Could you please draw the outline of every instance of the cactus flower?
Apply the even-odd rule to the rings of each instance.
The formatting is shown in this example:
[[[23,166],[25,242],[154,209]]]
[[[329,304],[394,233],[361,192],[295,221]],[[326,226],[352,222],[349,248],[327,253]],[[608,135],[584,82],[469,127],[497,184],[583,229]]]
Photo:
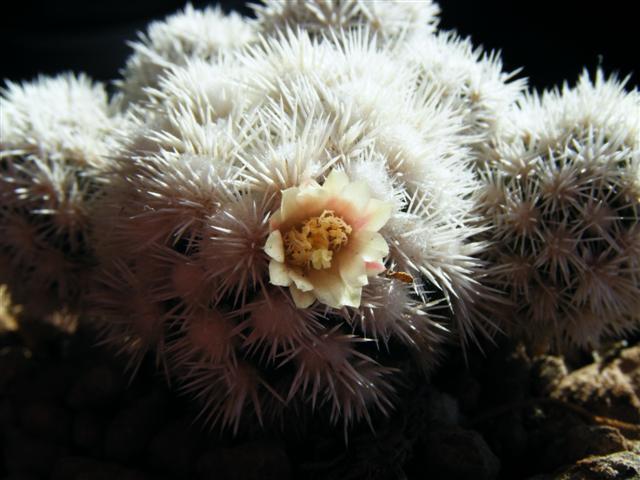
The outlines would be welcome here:
[[[384,226],[391,214],[391,204],[371,198],[368,186],[363,182],[351,182],[345,173],[334,170],[328,176],[322,186],[313,181],[298,187],[288,188],[282,192],[281,206],[270,218],[270,233],[265,244],[265,252],[270,256],[269,273],[271,284],[288,287],[297,308],[307,308],[316,300],[332,308],[340,308],[344,306],[359,307],[361,299],[362,287],[368,284],[368,278],[384,271],[384,258],[389,252],[387,243],[378,230]]]

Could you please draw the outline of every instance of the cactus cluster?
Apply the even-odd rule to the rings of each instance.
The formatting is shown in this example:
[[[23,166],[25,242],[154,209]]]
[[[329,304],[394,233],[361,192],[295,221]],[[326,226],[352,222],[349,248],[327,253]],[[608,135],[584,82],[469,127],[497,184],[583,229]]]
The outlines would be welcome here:
[[[592,346],[601,339],[638,329],[640,111],[637,91],[629,92],[616,80],[582,78],[577,87],[543,94],[524,94],[525,82],[504,71],[498,55],[475,49],[470,41],[436,29],[438,8],[434,2],[268,1],[256,8],[256,20],[212,9],[187,9],[151,25],[135,44],[109,103],[103,86],[69,75],[8,87],[2,92],[0,173],[1,279],[20,303],[46,305],[46,312],[82,309],[84,319],[97,327],[105,343],[127,358],[132,375],[149,355],[166,378],[199,401],[206,424],[235,431],[255,419],[261,424],[281,423],[290,413],[318,413],[345,427],[394,409],[397,391],[414,369],[426,375],[436,366],[444,343],[456,338],[464,346],[501,329],[516,338],[563,346]]]
[[[526,96],[511,114],[512,127],[498,143],[489,167],[481,172],[484,182],[481,205],[483,216],[491,220],[492,230],[487,234],[494,247],[488,250],[491,265],[490,280],[513,300],[513,323],[508,328],[514,334],[525,337],[538,348],[595,347],[602,339],[622,336],[638,328],[640,321],[640,96],[637,90],[624,92],[624,82],[608,79],[599,71],[593,80],[585,72],[575,87]]]

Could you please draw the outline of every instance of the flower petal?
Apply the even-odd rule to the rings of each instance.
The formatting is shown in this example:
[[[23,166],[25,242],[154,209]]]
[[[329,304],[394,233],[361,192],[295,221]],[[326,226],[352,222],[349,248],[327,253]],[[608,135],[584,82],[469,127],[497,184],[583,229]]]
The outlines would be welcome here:
[[[284,263],[285,259],[285,255],[283,238],[281,232],[278,230],[273,230],[269,235],[266,241],[264,248],[265,253],[270,257],[280,263]]]
[[[330,174],[326,178],[322,188],[331,194],[339,194],[349,183],[349,179],[346,173],[341,171],[336,170],[332,170]]]
[[[290,289],[291,296],[297,308],[306,308],[312,305],[316,298],[313,292],[305,292],[298,289],[295,285],[291,285],[289,291]]]
[[[287,286],[291,285],[291,278],[289,274],[289,271],[285,265],[285,264],[272,259],[269,264],[269,271],[270,283],[277,286]]]
[[[282,191],[281,196],[281,204],[279,212],[280,216],[280,221],[284,222],[291,216],[299,212],[298,199],[298,195],[301,190],[297,187],[292,187]]]
[[[352,236],[347,247],[346,251],[340,253],[343,255],[358,256],[365,262],[381,262],[389,252],[389,248],[387,243],[383,236],[378,232],[360,231]]]
[[[339,268],[340,275],[345,284],[352,287],[361,287],[368,284],[368,280],[365,262],[360,255],[353,255],[349,254],[341,257]]]
[[[372,262],[368,261],[364,263],[366,267],[367,276],[375,276],[385,271],[386,269],[383,263],[381,262]]]
[[[343,290],[347,287],[338,274],[329,272],[322,270],[314,270],[309,273],[309,278],[313,285],[313,292],[320,302],[332,308],[339,308],[342,306],[341,301],[343,294]]]
[[[345,285],[340,302],[340,306],[347,306],[356,308],[360,306],[361,301],[362,287],[352,288],[347,285]],[[339,308],[338,306],[333,308]]]
[[[277,211],[272,214],[269,220],[269,224],[270,230],[279,230],[282,222],[281,211],[279,208]]]
[[[362,181],[352,182],[347,188],[345,188],[340,195],[340,199],[350,204],[354,211],[352,215],[357,217],[363,215],[370,200],[370,190],[367,184]]]
[[[299,273],[293,269],[289,269],[288,275],[295,284],[297,288],[304,292],[311,291],[314,287],[312,283],[304,276]]]
[[[390,217],[392,212],[392,204],[375,199],[370,199],[369,203],[363,216],[365,222],[360,227],[361,229],[369,231],[376,232],[382,228],[386,224]]]

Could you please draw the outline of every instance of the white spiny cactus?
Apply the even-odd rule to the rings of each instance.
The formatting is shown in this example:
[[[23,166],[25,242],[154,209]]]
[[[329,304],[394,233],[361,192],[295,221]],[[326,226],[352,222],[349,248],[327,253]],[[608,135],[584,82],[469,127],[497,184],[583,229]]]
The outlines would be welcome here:
[[[262,33],[271,34],[284,31],[288,28],[302,28],[315,35],[321,35],[339,30],[366,26],[373,33],[379,34],[381,38],[391,39],[418,34],[427,34],[433,32],[437,26],[440,9],[436,3],[430,0],[417,1],[395,0],[380,2],[361,0],[265,0],[263,4],[254,5],[258,28]]]
[[[62,309],[76,310],[93,260],[89,239],[92,205],[100,189],[100,173],[105,167],[116,144],[118,120],[109,116],[106,93],[102,85],[90,81],[87,77],[67,74],[52,78],[42,78],[21,85],[8,83],[0,99],[2,126],[0,137],[0,229],[0,246],[6,258],[2,268],[9,270],[2,275],[9,285],[15,302],[24,304],[27,312],[35,317],[46,315]]]
[[[557,348],[595,346],[605,338],[623,335],[638,328],[640,321],[640,137],[640,95],[637,90],[626,92],[623,84],[614,78],[606,80],[600,70],[593,81],[585,72],[574,89],[565,85],[561,91],[548,91],[541,96],[529,96],[514,113],[511,133],[497,149],[497,160],[484,172],[483,210],[494,226],[490,235],[496,247],[489,252],[493,267],[491,277],[499,288],[509,293],[516,307],[516,331],[539,346],[551,343]]]
[[[118,82],[121,92],[116,98],[116,105],[124,109],[130,104],[146,100],[145,89],[155,88],[161,76],[174,65],[183,65],[193,58],[212,60],[225,51],[237,48],[249,43],[255,39],[256,35],[252,25],[235,12],[226,15],[220,8],[206,8],[202,10],[194,9],[189,3],[184,10],[170,16],[162,21],[151,22],[145,34],[140,34],[138,41],[130,43],[134,53],[130,56],[122,73],[124,78]]]
[[[471,195],[477,185],[469,161],[470,136],[465,134],[464,111],[430,85],[418,82],[416,70],[397,59],[388,48],[372,40],[366,29],[358,28],[319,42],[305,31],[282,33],[212,60],[194,59],[169,69],[140,108],[125,151],[117,158],[96,217],[96,242],[104,273],[93,296],[98,320],[104,326],[105,340],[131,356],[134,371],[145,351],[154,350],[158,365],[204,403],[203,415],[209,422],[237,430],[242,418],[275,419],[289,408],[324,409],[333,422],[371,421],[371,412],[387,413],[392,408],[399,358],[413,358],[427,372],[434,366],[442,340],[451,328],[470,338],[474,333],[475,305],[482,288],[475,278],[481,264],[473,256],[484,247],[469,240],[476,232]]]
[[[526,80],[521,78],[513,79],[518,71],[509,73],[504,71],[498,52],[484,52],[482,48],[474,46],[470,40],[461,38],[450,32],[440,32],[434,35],[421,35],[412,37],[403,47],[401,51],[408,64],[418,68],[419,74],[419,81],[436,87],[442,90],[443,95],[464,111],[465,119],[469,134],[474,136],[473,153],[477,162],[481,164],[489,160],[492,139],[500,135],[503,128],[504,118],[508,116],[516,101],[522,95],[526,85]]]

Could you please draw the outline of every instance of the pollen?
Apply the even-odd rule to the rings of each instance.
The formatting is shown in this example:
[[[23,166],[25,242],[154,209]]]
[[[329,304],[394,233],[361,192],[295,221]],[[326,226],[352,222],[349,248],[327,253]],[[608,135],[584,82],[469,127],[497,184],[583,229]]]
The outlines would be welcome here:
[[[312,268],[318,270],[331,268],[334,253],[338,251],[347,244],[353,228],[331,210],[324,210],[320,216],[312,217],[303,222],[299,228],[292,228],[283,237],[286,256],[290,264],[308,269]]]

